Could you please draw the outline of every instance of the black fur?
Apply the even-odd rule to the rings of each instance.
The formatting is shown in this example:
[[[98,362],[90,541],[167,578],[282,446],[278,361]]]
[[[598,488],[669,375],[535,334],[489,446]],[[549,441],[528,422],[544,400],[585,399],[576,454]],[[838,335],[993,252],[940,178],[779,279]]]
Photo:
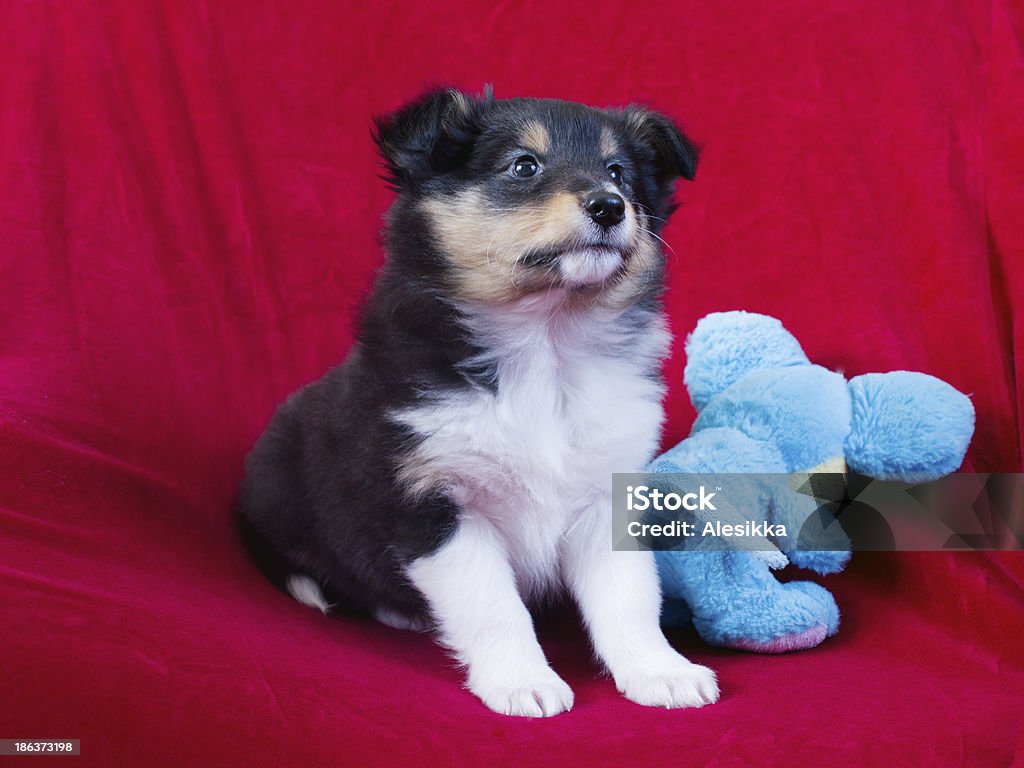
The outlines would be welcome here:
[[[355,346],[345,362],[286,399],[248,456],[239,502],[246,542],[269,576],[280,584],[291,573],[307,574],[320,584],[329,600],[362,612],[384,607],[412,617],[427,617],[423,598],[402,576],[407,563],[438,548],[453,531],[459,511],[441,490],[422,499],[410,500],[395,477],[417,439],[385,415],[442,392],[468,388],[491,390],[501,386],[493,369],[479,362],[481,350],[465,327],[452,286],[450,267],[417,203],[425,196],[449,194],[471,184],[485,184],[488,200],[501,207],[515,207],[554,189],[584,191],[608,171],[594,150],[603,126],[612,127],[618,140],[631,201],[651,215],[650,229],[660,230],[671,209],[672,185],[677,177],[693,177],[697,150],[666,117],[637,108],[601,111],[566,102],[524,99],[496,100],[487,92],[480,98],[440,89],[377,121],[376,139],[398,197],[388,214],[385,241],[388,257],[363,312]],[[527,184],[502,173],[522,126],[531,119],[542,120],[564,161]],[[642,325],[658,310],[658,283],[624,317],[624,322]],[[552,255],[537,253],[534,266],[545,267]]]
[[[426,178],[451,171],[466,161],[472,144],[482,129],[482,114],[494,101],[489,89],[481,99],[472,99],[453,89],[443,89],[426,94],[403,107],[391,115],[378,118],[375,122],[375,139],[385,163],[388,180],[394,189],[413,187]]]

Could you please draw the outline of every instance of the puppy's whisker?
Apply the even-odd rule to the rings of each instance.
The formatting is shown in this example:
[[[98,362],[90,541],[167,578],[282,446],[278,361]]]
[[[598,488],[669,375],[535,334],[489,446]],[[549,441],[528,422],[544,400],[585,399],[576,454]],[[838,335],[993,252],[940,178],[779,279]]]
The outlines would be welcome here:
[[[652,220],[661,222],[663,224],[667,224],[668,220],[664,218],[655,215],[651,213],[646,213],[645,217]]]
[[[639,231],[656,239],[674,256],[676,256],[674,249],[666,240],[651,230],[643,226],[638,222],[637,226]]]

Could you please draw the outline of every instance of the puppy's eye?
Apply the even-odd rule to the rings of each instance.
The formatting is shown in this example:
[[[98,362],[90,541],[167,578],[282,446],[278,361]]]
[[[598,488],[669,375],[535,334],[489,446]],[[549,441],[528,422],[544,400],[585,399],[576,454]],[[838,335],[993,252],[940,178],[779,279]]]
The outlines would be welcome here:
[[[621,184],[623,179],[623,169],[620,164],[612,163],[607,166],[607,170],[610,177],[616,184]]]
[[[524,155],[516,159],[509,168],[509,172],[514,176],[522,178],[534,177],[540,169],[537,159],[529,155]]]

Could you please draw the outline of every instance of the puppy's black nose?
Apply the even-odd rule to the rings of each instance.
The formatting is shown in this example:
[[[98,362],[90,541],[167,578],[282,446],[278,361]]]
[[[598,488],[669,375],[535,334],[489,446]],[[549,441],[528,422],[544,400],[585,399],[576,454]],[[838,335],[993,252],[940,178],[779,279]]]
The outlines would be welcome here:
[[[588,194],[584,200],[584,206],[593,220],[602,227],[609,228],[621,222],[625,214],[625,204],[623,199],[617,194],[601,190]]]

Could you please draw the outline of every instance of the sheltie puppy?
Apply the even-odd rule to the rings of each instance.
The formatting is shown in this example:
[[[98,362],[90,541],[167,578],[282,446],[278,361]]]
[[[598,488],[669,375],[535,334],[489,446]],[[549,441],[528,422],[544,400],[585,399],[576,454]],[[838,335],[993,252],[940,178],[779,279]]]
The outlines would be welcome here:
[[[659,628],[660,590],[652,553],[612,551],[611,473],[641,471],[657,449],[662,419],[660,365],[670,341],[660,302],[665,266],[659,233],[671,212],[675,180],[694,177],[697,148],[666,116],[638,107],[602,110],[554,99],[506,99],[439,89],[377,121],[376,139],[397,197],[386,217],[386,259],[363,311],[355,346],[342,364],[286,399],[247,458],[239,508],[249,546],[265,570],[299,601],[325,612],[333,606],[361,611],[392,627],[429,630],[465,665],[468,688],[492,710],[513,716],[550,716],[572,708],[573,692],[549,665],[535,635],[528,603],[562,589],[577,603],[598,656],[625,697],[646,706],[698,707],[719,697],[714,673],[674,652]]]

